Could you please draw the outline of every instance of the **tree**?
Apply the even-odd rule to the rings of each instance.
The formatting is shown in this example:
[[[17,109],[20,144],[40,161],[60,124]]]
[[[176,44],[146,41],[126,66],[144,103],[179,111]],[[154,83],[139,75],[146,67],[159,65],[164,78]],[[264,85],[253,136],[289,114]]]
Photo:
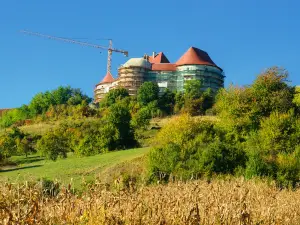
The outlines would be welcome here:
[[[82,104],[82,102],[90,103],[92,99],[82,93],[80,89],[76,89],[72,88],[69,86],[65,87],[61,86],[56,89],[51,91],[46,91],[46,92],[35,95],[28,106],[30,110],[32,115],[35,116],[44,113],[49,109],[51,105],[63,105],[61,104],[77,105]]]
[[[122,87],[118,87],[120,88],[113,89],[108,92],[105,96],[101,103],[102,106],[108,107],[115,103],[119,100],[123,99],[129,96],[128,90]]]
[[[162,111],[169,115],[173,113],[175,104],[175,93],[172,92],[168,89],[167,88],[159,99],[158,101],[159,107]]]
[[[259,75],[250,88],[252,92],[252,119],[255,127],[258,127],[260,119],[264,117],[268,117],[271,113],[277,111],[281,113],[285,113],[289,111],[293,106],[293,88],[286,83],[288,76],[288,72],[285,70],[277,67],[273,67],[268,69],[263,73]]]
[[[7,134],[0,136],[0,161],[1,161],[8,158],[15,152],[16,146],[14,139]]]
[[[146,105],[151,102],[157,100],[158,100],[159,96],[159,88],[157,84],[152,82],[144,82],[138,90],[137,97],[137,101],[142,105]]]
[[[43,136],[42,137],[37,143],[37,150],[44,156],[48,159],[50,159],[54,161],[57,160],[58,157],[65,158],[67,157],[67,153],[70,148],[68,144],[68,141],[66,137],[60,132],[56,130],[57,131],[50,131]]]
[[[296,86],[298,87],[295,87],[295,92],[294,96],[293,103],[297,105],[297,107],[300,107],[300,86]]]
[[[232,128],[236,127],[239,131],[244,130],[247,132],[250,130],[255,130],[259,129],[261,119],[270,116],[271,113],[276,111],[284,114],[293,108],[293,88],[287,85],[286,80],[289,74],[284,70],[274,67],[267,70],[263,73],[259,75],[252,85],[244,87],[235,87],[231,85],[229,88],[220,90],[216,98],[216,102],[215,106],[218,116],[222,119],[223,123]]]
[[[201,81],[199,80],[186,80],[184,86],[185,95],[187,98],[196,99],[201,97],[202,93],[201,86],[202,88]]]
[[[128,107],[121,103],[122,102],[118,102],[109,107],[108,113],[104,118],[104,123],[108,123],[110,125],[114,127],[118,130],[119,136],[118,144],[120,147],[124,147],[131,146],[135,144],[134,137],[132,129],[130,125],[131,117]]]
[[[184,87],[185,88],[184,97],[184,106],[183,110],[188,113],[192,115],[204,115],[206,110],[211,108],[213,106],[214,98],[212,90],[209,88],[204,91],[201,90],[202,85],[200,80],[187,80]]]
[[[16,139],[16,143],[17,151],[19,154],[25,154],[25,155],[27,159],[28,154],[33,150],[30,144],[30,142],[27,137],[22,138],[24,139]]]

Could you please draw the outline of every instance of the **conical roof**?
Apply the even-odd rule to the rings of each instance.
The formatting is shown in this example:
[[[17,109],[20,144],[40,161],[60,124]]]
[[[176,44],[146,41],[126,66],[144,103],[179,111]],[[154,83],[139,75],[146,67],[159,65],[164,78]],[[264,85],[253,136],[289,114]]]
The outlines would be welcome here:
[[[148,57],[150,58],[149,59],[150,63],[170,63],[168,59],[164,54],[165,53],[161,52],[157,54],[153,57],[153,56]]]
[[[111,83],[115,80],[114,79],[111,73],[109,72],[107,72],[107,73],[103,79],[100,83]]]
[[[176,63],[177,66],[188,65],[207,65],[214,66],[219,68],[212,60],[208,54],[204,51],[200,49],[194,47],[190,47],[187,51]]]

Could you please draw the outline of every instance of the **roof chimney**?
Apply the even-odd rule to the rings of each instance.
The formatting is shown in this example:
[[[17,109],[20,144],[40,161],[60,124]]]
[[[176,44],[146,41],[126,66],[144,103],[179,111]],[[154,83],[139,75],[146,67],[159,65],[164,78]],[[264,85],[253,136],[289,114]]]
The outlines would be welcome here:
[[[155,58],[156,54],[156,52],[153,52],[153,58]]]

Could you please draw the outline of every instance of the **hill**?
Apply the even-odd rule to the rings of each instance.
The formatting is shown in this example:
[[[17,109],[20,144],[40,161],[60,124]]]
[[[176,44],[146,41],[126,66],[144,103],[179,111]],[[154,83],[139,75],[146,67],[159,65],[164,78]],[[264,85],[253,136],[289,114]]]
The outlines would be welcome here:
[[[127,162],[144,156],[148,152],[149,148],[138,148],[134,149],[112,152],[105,154],[79,158],[74,155],[70,154],[67,159],[59,159],[55,162],[36,156],[29,156],[27,159],[23,156],[13,156],[11,161],[19,165],[15,166],[7,166],[0,171],[0,181],[20,182],[30,180],[34,181],[38,179],[45,178],[58,181],[61,183],[66,185],[70,183],[76,188],[80,188],[81,183],[84,181],[88,182],[94,180],[98,177],[100,173],[119,164]]]

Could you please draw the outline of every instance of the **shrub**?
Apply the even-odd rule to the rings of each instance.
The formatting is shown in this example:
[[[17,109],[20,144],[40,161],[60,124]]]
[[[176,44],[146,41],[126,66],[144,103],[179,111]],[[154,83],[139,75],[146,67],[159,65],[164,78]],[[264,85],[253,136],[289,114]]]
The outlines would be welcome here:
[[[158,179],[167,180],[172,176],[183,179],[189,179],[193,177],[199,177],[205,174],[210,175],[214,173],[233,173],[237,167],[245,167],[245,160],[246,160],[244,151],[235,144],[226,143],[223,134],[215,128],[213,122],[196,119],[186,114],[174,118],[166,125],[162,129],[156,137],[157,147],[152,150],[149,157],[149,180],[153,181]]]
[[[75,152],[77,154],[81,156],[88,156],[107,152],[116,148],[116,144],[119,138],[119,134],[116,128],[110,124],[101,124],[101,126],[97,127],[91,126],[83,132],[83,137],[78,140],[78,145],[74,146]]]
[[[279,186],[284,187],[295,187],[300,181],[300,146],[297,146],[294,152],[292,153],[279,153],[277,157],[277,167],[278,167],[276,176]]]
[[[131,121],[131,125],[136,129],[145,129],[149,126],[151,118],[152,118],[151,113],[151,112],[148,107],[143,107],[134,115]]]
[[[259,75],[252,85],[240,88],[240,87],[229,86],[229,88],[220,90],[216,98],[216,102],[215,107],[218,115],[222,120],[224,127],[231,129],[235,129],[239,131],[248,133],[250,131],[259,129],[260,125],[260,120],[268,116],[273,112],[277,111],[284,114],[293,108],[293,88],[287,85],[286,80],[288,76],[287,71],[274,67],[267,70],[263,73]]]
[[[246,169],[245,173],[246,177],[250,178],[254,176],[268,176],[276,179],[280,186],[295,186],[298,181],[299,183],[299,151],[300,137],[300,132],[299,120],[297,120],[292,112],[283,114],[277,113],[272,113],[269,118],[263,119],[261,123],[261,129],[256,132],[252,133],[245,144],[248,160],[246,164]]]
[[[236,168],[245,166],[246,157],[245,156],[245,152],[239,148],[235,145],[227,144],[218,140],[216,140],[208,145],[201,151],[201,155],[199,160],[200,167],[204,174],[210,175],[213,173],[226,173],[233,174]]]

